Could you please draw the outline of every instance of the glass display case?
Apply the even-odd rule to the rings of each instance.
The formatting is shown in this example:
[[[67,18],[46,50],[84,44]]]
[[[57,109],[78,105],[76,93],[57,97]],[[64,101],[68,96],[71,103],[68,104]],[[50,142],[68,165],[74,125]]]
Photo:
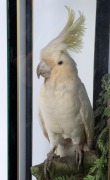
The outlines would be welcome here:
[[[65,0],[57,1],[51,0],[46,1],[42,0],[39,1],[35,0],[8,0],[7,5],[7,15],[8,37],[7,41],[8,45],[8,158],[8,174],[9,180],[30,180],[35,178],[31,176],[30,166],[43,162],[50,148],[49,143],[45,139],[42,133],[38,122],[37,103],[37,98],[40,87],[44,79],[37,80],[36,69],[39,62],[39,58],[40,50],[59,34],[66,22],[67,16],[64,6],[66,5],[73,9],[76,15],[76,19],[78,16],[78,11],[84,14],[86,20],[85,25],[85,31],[83,39],[83,47],[80,53],[73,53],[72,56],[77,65],[79,75],[86,88],[90,100],[94,110],[96,109],[96,100],[98,99],[101,88],[101,80],[104,75],[110,72],[109,64],[110,62],[110,41],[110,31],[109,27],[110,9],[110,5],[109,0],[94,0],[82,1],[78,0],[77,2],[71,0],[67,1]]]

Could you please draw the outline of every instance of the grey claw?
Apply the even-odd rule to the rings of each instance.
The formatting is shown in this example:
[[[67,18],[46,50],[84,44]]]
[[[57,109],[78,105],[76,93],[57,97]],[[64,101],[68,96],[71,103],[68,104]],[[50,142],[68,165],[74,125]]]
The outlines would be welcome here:
[[[81,165],[82,157],[82,151],[80,150],[76,150],[76,164],[78,164],[78,171],[80,166]]]
[[[51,152],[47,154],[47,160],[45,160],[44,167],[44,176],[46,180],[49,180],[49,172],[52,162],[53,158],[56,156],[51,150]]]
[[[78,152],[76,150],[76,164],[78,164]]]
[[[79,165],[81,165],[82,157],[82,151],[79,151]]]

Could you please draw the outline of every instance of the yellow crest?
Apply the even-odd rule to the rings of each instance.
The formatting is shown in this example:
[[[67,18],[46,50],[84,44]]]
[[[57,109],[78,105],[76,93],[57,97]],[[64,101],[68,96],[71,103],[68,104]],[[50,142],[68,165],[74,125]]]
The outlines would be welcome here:
[[[84,29],[85,22],[85,18],[81,12],[79,12],[79,16],[80,15],[78,19],[75,22],[75,14],[69,7],[65,6],[68,12],[68,20],[66,25],[63,30],[59,35],[57,38],[62,36],[63,40],[62,38],[62,42],[66,44],[67,45],[66,49],[69,50],[67,49],[78,52],[82,47],[82,37],[84,33],[85,27]]]

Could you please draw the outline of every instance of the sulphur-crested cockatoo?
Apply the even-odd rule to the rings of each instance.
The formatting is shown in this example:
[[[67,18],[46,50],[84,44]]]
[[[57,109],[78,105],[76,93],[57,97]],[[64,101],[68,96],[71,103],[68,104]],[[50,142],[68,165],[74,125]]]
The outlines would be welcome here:
[[[76,159],[79,164],[81,163],[82,150],[86,151],[91,149],[93,138],[94,126],[94,122],[93,111],[85,88],[79,77],[75,61],[72,58],[69,53],[69,51],[74,51],[79,52],[82,46],[82,36],[84,32],[84,27],[85,19],[83,15],[79,11],[79,17],[75,22],[75,14],[70,8],[66,7],[68,14],[68,20],[66,25],[59,35],[53,40],[44,48],[41,50],[40,57],[40,62],[37,68],[37,72],[38,78],[40,75],[44,77],[44,82],[41,88],[38,102],[39,110],[38,108],[39,114],[39,119],[41,127],[46,138],[49,140],[51,148],[51,152],[49,156],[56,150],[56,153],[62,157],[76,153]]]

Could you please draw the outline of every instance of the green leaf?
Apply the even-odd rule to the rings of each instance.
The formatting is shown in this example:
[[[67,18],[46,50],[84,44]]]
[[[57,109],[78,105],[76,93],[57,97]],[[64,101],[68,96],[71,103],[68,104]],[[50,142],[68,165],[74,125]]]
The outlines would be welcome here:
[[[104,111],[104,115],[108,117],[110,117],[110,108],[106,107]]]

